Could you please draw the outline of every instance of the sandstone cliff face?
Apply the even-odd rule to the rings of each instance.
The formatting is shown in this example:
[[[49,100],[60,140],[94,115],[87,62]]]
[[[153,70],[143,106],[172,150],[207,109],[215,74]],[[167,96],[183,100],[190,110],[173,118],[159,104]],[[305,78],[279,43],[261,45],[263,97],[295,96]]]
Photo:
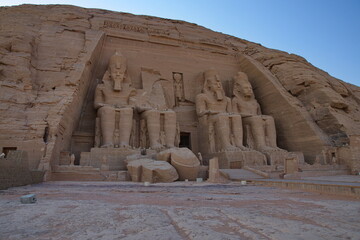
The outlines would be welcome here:
[[[133,85],[139,89],[142,84],[140,80],[141,67],[151,66],[151,62],[160,57],[158,70],[165,72],[181,59],[182,68],[189,69],[188,77],[196,80],[204,68],[221,66],[220,73],[223,77],[223,82],[229,96],[231,92],[231,75],[228,70],[235,71],[235,66],[248,74],[258,100],[265,114],[272,115],[276,121],[279,145],[284,148],[293,151],[303,151],[308,162],[313,162],[323,155],[323,149],[341,147],[349,144],[349,136],[360,135],[360,88],[343,82],[314,67],[302,57],[271,49],[241,39],[215,32],[197,25],[185,22],[92,9],[84,9],[72,6],[51,5],[45,6],[24,5],[15,7],[0,7],[0,148],[14,147],[27,151],[31,168],[41,168],[50,171],[50,165],[58,164],[60,151],[71,151],[72,137],[77,130],[91,134],[94,124],[83,119],[95,117],[91,101],[94,87],[103,74],[108,59],[114,48],[121,47],[130,62],[139,62],[138,66],[129,64],[129,71],[133,76]],[[185,97],[191,102],[201,90],[201,81],[185,86]],[[158,55],[146,55],[146,50]]]
[[[315,122],[330,138],[333,144],[339,146],[348,144],[348,135],[358,135],[360,131],[360,123],[359,98],[354,93],[357,89],[351,90],[349,85],[329,75],[325,72],[314,67],[303,58],[295,55],[268,49],[248,46],[243,52],[260,62],[273,73],[285,89],[293,96],[300,100]]]

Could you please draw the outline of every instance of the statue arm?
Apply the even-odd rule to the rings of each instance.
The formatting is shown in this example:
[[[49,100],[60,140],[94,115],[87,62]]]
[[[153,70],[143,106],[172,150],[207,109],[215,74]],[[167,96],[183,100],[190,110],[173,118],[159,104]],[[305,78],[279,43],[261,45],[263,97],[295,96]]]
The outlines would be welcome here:
[[[240,112],[237,102],[235,98],[233,98],[231,102],[232,104],[232,109],[234,113],[240,113]]]
[[[130,105],[130,107],[135,108],[136,106],[136,99],[134,97],[136,96],[137,92],[135,88],[131,89],[131,90],[128,97],[128,105]]]
[[[143,105],[137,105],[136,108],[137,112],[141,113],[145,111],[151,110],[154,108],[141,104]]]
[[[226,109],[227,113],[232,113],[233,112],[231,100],[230,98],[227,98],[227,104]]]
[[[259,103],[257,103],[257,113],[258,115],[262,115],[261,108]]]
[[[94,107],[95,109],[99,109],[101,107],[105,105],[104,102],[103,98],[103,94],[102,90],[103,90],[102,86],[99,84],[96,88],[95,92]]]
[[[202,95],[204,94],[200,94],[196,96],[196,101],[195,99],[196,105],[196,110],[198,117],[201,117],[209,113],[209,110],[207,110],[206,101],[204,96]]]

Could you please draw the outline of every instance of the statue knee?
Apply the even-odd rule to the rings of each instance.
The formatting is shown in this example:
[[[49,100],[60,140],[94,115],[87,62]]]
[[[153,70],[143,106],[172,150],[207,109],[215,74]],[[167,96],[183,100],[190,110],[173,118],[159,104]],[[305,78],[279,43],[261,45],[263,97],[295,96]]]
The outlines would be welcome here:
[[[176,118],[176,113],[173,111],[166,111],[168,112],[164,112],[164,115],[166,119],[171,120],[175,120]]]
[[[150,119],[157,117],[160,113],[158,111],[154,110],[148,110],[146,111],[141,115],[146,119],[152,118]]]
[[[113,111],[114,109],[114,107],[110,106],[103,106],[100,108],[99,109],[100,112],[104,112]]]
[[[273,117],[271,116],[263,116],[263,118],[266,122],[270,124],[274,124],[275,122]]]
[[[98,115],[101,117],[112,115],[115,113],[115,108],[110,106],[105,106],[101,107],[98,111]]]
[[[263,125],[265,119],[261,116],[254,116],[253,118],[252,116],[251,122],[258,126],[259,125]]]
[[[242,117],[240,116],[233,116],[231,117],[233,122],[235,123],[242,124],[243,120],[242,122]]]
[[[227,123],[229,120],[229,116],[225,115],[219,115],[218,117],[218,121],[220,121],[223,125],[223,123]]]
[[[128,116],[132,116],[133,114],[133,109],[131,108],[122,108],[124,109],[120,109],[120,114]]]

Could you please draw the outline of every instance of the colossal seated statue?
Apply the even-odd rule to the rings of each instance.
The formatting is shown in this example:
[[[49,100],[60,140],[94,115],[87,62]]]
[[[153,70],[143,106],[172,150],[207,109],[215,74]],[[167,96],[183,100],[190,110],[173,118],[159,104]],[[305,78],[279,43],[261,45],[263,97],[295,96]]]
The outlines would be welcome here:
[[[148,138],[149,146],[151,149],[158,150],[175,147],[175,141],[177,130],[176,118],[176,114],[173,110],[169,109],[167,104],[165,95],[164,90],[161,84],[161,80],[154,83],[150,92],[145,92],[143,97],[136,100],[136,109],[140,115],[141,121],[145,124],[140,124],[142,132],[147,132],[147,134],[142,134],[142,136]]]
[[[126,58],[119,53],[117,51],[110,59],[108,69],[105,73],[102,79],[103,83],[97,85],[95,92],[94,108],[97,109],[97,114],[100,121],[101,141],[100,147],[109,148],[115,145],[122,147],[129,147],[129,143],[133,122],[133,109],[130,105],[129,101],[130,97],[136,94],[136,90],[131,87],[131,82],[126,72]]]
[[[243,143],[242,118],[237,114],[232,114],[231,98],[226,97],[218,74],[215,70],[209,70],[204,72],[204,85],[202,93],[196,96],[196,111],[201,125],[206,126],[208,132],[210,152],[231,151],[244,150]]]
[[[262,152],[266,151],[281,150],[277,148],[276,139],[276,132],[274,120],[271,116],[262,115],[260,106],[256,99],[251,85],[246,74],[242,72],[238,72],[234,77],[233,95],[232,104],[234,112],[240,114],[243,118],[244,131],[249,128],[253,139],[253,146],[248,146]]]

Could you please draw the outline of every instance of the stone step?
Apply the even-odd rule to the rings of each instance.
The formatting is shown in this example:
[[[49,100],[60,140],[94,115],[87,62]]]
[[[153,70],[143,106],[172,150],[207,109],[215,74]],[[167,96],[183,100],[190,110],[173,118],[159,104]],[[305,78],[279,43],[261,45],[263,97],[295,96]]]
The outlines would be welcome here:
[[[306,180],[289,180],[267,179],[254,179],[250,181],[255,184],[264,186],[273,187],[287,188],[288,189],[305,191],[322,193],[339,195],[346,196],[350,196],[360,198],[360,182],[340,182],[328,181]]]
[[[89,172],[82,171],[84,172],[78,171],[80,172],[71,171],[53,172],[51,175],[51,180],[54,181],[128,181],[130,180],[127,171],[103,171],[97,170],[99,171],[87,171]]]
[[[321,176],[331,176],[342,175],[346,175],[350,173],[350,170],[348,169],[341,169],[339,170],[306,170],[302,172],[300,172],[300,176],[303,177]]]
[[[230,180],[235,181],[247,180],[256,179],[263,179],[264,177],[253,172],[248,170],[242,169],[220,169],[220,171],[225,173],[228,174]]]
[[[344,165],[311,165],[305,164],[307,165],[300,165],[299,167],[304,171],[323,171],[340,170],[348,170],[349,168],[348,166]]]

